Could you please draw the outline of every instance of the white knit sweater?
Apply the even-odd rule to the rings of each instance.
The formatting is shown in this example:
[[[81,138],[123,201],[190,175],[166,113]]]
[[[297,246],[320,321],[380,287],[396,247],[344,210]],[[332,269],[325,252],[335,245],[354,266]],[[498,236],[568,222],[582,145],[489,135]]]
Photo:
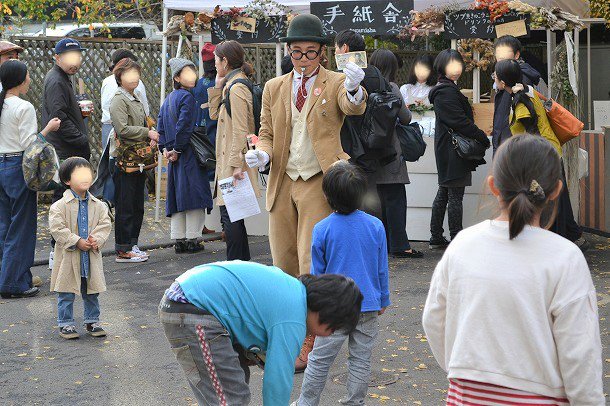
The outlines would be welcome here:
[[[448,372],[448,377],[484,382],[553,397],[567,397],[571,404],[581,406],[605,404],[602,385],[602,359],[596,293],[585,258],[575,244],[544,229],[527,226],[518,237],[510,242],[507,222],[486,221],[460,232],[450,245],[435,270],[423,315],[423,326],[433,353],[440,366]]]

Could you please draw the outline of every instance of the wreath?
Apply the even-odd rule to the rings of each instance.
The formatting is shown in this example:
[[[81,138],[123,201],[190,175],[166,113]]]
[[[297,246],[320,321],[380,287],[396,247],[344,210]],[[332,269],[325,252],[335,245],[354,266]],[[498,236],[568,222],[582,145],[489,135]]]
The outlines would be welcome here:
[[[466,71],[469,72],[476,68],[486,71],[491,66],[492,66],[495,60],[493,43],[489,40],[477,39],[462,39],[458,41],[458,50],[462,56],[466,65]],[[474,52],[479,51],[479,59],[474,59]]]

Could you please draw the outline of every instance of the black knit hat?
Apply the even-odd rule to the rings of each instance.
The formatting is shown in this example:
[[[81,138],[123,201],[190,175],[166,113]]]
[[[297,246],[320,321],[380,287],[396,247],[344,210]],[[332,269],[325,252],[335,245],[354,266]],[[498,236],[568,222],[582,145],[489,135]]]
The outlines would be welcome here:
[[[110,67],[110,71],[112,72],[117,63],[121,60],[125,58],[128,58],[133,60],[134,61],[138,61],[138,58],[129,50],[125,48],[119,48],[113,52],[111,57],[112,59],[112,64]]]

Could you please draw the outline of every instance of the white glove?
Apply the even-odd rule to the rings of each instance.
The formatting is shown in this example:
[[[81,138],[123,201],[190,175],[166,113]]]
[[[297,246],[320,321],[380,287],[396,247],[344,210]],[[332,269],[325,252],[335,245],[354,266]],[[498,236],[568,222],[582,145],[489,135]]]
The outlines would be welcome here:
[[[245,160],[248,166],[251,168],[263,167],[268,163],[270,159],[268,154],[266,152],[259,150],[248,150],[245,156]]]
[[[357,90],[365,76],[365,73],[362,68],[361,68],[354,63],[349,62],[351,63],[347,63],[343,71],[346,76],[344,83],[345,88],[350,92]]]

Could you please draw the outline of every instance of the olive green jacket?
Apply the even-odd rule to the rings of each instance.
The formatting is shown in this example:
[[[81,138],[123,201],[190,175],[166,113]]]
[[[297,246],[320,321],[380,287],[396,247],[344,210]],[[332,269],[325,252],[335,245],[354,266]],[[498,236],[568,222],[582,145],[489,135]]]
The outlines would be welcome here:
[[[149,129],[146,122],[146,116],[143,105],[138,98],[121,87],[120,86],[112,99],[109,111],[113,128],[120,142],[127,145],[143,141],[147,141]]]

